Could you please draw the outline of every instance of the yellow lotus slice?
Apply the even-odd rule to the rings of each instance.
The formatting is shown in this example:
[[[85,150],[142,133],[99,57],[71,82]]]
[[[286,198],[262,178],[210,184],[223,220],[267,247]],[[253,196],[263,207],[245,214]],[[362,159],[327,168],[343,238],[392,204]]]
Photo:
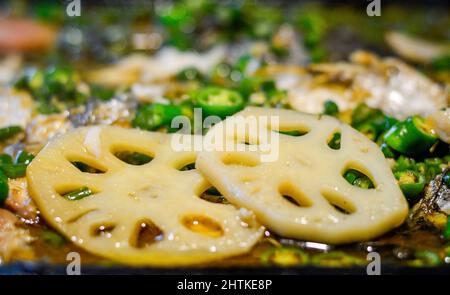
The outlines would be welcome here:
[[[382,153],[377,145],[349,126],[332,117],[305,114],[289,110],[279,110],[249,107],[213,127],[206,135],[204,151],[197,156],[196,167],[231,203],[248,209],[255,213],[259,221],[277,234],[287,237],[337,244],[370,239],[378,236],[400,225],[407,215],[408,206]],[[355,169],[363,173],[372,180],[375,188],[367,189],[352,185],[345,180],[342,174],[349,169]],[[341,134],[340,148],[328,146],[329,140],[336,132]],[[252,122],[258,122],[256,127],[251,126]],[[245,125],[235,125],[242,121]],[[222,142],[223,146],[217,145]]]
[[[76,130],[54,139],[39,153],[27,171],[30,192],[46,220],[69,239],[89,252],[126,264],[141,265],[186,265],[202,263],[230,256],[246,253],[261,237],[263,230],[252,214],[243,214],[232,205],[208,202],[198,196],[210,186],[196,170],[179,170],[182,166],[195,162],[195,152],[174,152],[171,147],[171,135],[103,126],[96,126]],[[66,194],[83,187],[88,188],[94,193],[86,197],[72,200]],[[147,155],[154,159],[145,164],[134,161],[123,162],[125,152],[129,155]],[[92,169],[79,169],[72,163],[81,163]]]

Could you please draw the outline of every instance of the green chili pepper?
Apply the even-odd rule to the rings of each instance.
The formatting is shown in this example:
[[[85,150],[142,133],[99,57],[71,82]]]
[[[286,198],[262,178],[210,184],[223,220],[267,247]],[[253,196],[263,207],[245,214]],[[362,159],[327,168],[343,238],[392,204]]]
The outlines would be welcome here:
[[[195,94],[194,99],[194,104],[202,109],[206,116],[214,115],[223,118],[232,115],[237,112],[244,108],[244,101],[242,97],[239,93],[235,91],[217,87],[208,87],[201,90]]]
[[[253,57],[249,54],[245,54],[240,57],[239,58],[236,62],[234,66],[235,69],[242,73],[245,73],[246,70],[248,65],[252,58]]]
[[[261,92],[265,93],[265,94],[268,99],[272,99],[281,96],[285,96],[285,91],[277,89],[275,81],[271,79],[256,77],[245,77],[240,83],[239,87],[239,91],[245,99],[248,99],[251,94],[257,92]]]
[[[13,164],[12,157],[10,155],[6,154],[0,154],[0,167],[6,164]]]
[[[132,123],[134,127],[146,130],[155,130],[160,128],[164,126],[170,126],[172,119],[177,116],[182,115],[181,108],[178,106],[173,105],[155,104],[151,104],[147,105],[144,105],[139,108],[134,119]]]
[[[377,137],[377,131],[373,124],[367,123],[362,123],[356,127],[357,130],[363,134],[368,138],[374,142]]]
[[[200,197],[200,198],[214,203],[229,204],[228,200],[214,187],[211,187],[203,193]]]
[[[261,79],[257,77],[245,77],[239,84],[239,91],[243,96],[247,100],[251,94],[258,91]]]
[[[357,186],[361,188],[368,189],[370,189],[374,187],[372,182],[371,181],[368,177],[358,177],[353,183],[353,185]]]
[[[18,155],[16,159],[16,163],[19,164],[29,165],[34,158],[34,155],[23,150]]]
[[[212,83],[217,85],[221,85],[225,84],[225,81],[230,80],[230,75],[233,69],[232,68],[229,64],[223,63],[219,63],[221,64],[216,65],[213,70],[210,76],[210,77]]]
[[[380,146],[380,148],[386,158],[395,158],[396,156],[396,155],[395,151],[388,146],[384,141]]]
[[[22,127],[18,126],[10,126],[8,127],[0,128],[0,141],[6,140],[6,139],[10,138],[15,135],[22,132],[23,131]]]
[[[73,74],[69,69],[60,67],[57,67],[50,69],[46,72],[44,77],[46,85],[51,93],[62,93],[67,86],[71,79]]]
[[[450,170],[446,172],[443,177],[443,181],[449,189],[450,187]]]
[[[334,267],[343,267],[347,266],[360,265],[365,263],[365,260],[364,260],[341,251],[333,251],[331,252],[318,254],[312,257],[312,264],[317,266]]]
[[[150,156],[142,153],[137,152],[123,151],[119,151],[114,154],[115,156],[126,163],[131,164],[129,165],[134,165],[138,166],[146,164],[152,161],[153,157]]]
[[[425,176],[426,182],[430,182],[432,180],[439,174],[442,172],[442,168],[440,166],[436,165],[429,165],[425,164],[426,166],[426,171]]]
[[[393,126],[399,122],[397,119],[389,116],[384,116],[383,129],[383,131],[387,131]]]
[[[182,70],[176,75],[176,79],[179,81],[199,81],[203,80],[203,76],[202,75],[198,69],[194,67],[189,67]]]
[[[259,81],[261,91],[262,91],[269,95],[269,96],[275,93],[277,90],[275,81],[271,79],[267,80],[268,79],[263,79]]]
[[[30,77],[29,75],[28,83],[28,87],[33,91],[37,91],[43,87],[44,85],[44,72],[41,70],[36,70]]]
[[[68,200],[72,201],[76,200],[80,200],[93,194],[93,192],[87,187],[81,187],[77,189],[68,193],[67,193],[62,196]]]
[[[271,265],[273,264],[281,266],[304,265],[308,263],[309,259],[308,255],[300,249],[292,247],[282,247],[280,248],[271,248],[267,250],[260,256],[260,260],[263,265]]]
[[[428,165],[434,165],[438,166],[442,164],[443,162],[441,158],[435,157],[433,158],[426,158],[424,161],[425,164]]]
[[[41,235],[44,242],[51,245],[55,247],[60,247],[66,244],[66,240],[64,237],[57,233],[51,230],[44,230]]]
[[[8,178],[12,178],[12,179],[24,177],[26,175],[26,171],[27,165],[23,164],[5,164],[7,165],[2,165],[0,168],[4,173],[4,174],[8,176]]]
[[[385,133],[382,133],[378,138],[376,142],[380,147],[381,150],[386,158],[396,158],[397,156],[397,152],[388,146],[384,140],[384,137]]]
[[[411,266],[419,267],[428,266],[436,266],[440,264],[441,264],[441,259],[437,253],[433,251],[425,250],[416,250],[414,254],[416,259],[410,262]]]
[[[450,164],[450,155],[447,155],[443,157],[443,163],[447,163]]]
[[[431,63],[432,68],[437,71],[450,71],[450,55],[443,55],[445,56],[441,56],[433,60]]]
[[[103,86],[94,84],[90,86],[90,88],[91,96],[95,98],[99,99],[103,101],[107,101],[111,99],[114,96],[115,92],[113,89],[107,88]]]
[[[410,200],[415,197],[419,195],[423,191],[425,184],[425,177],[417,172],[412,170],[405,170],[394,173],[394,175],[398,181],[400,187],[405,196]]]
[[[407,157],[403,155],[401,155],[397,160],[395,165],[393,168],[393,170],[394,172],[407,170],[414,170],[414,168],[416,164],[415,160],[412,158]]]
[[[358,187],[366,189],[370,189],[374,188],[373,182],[364,174],[354,169],[349,169],[344,173],[344,177],[347,181],[349,183]]]
[[[339,113],[339,108],[337,104],[334,101],[328,100],[324,102],[324,111],[323,113],[327,115],[333,116],[337,116]]]
[[[428,151],[438,139],[438,138],[426,124],[423,118],[419,116],[408,117],[405,121],[396,124],[388,131],[385,137],[386,143],[392,148],[407,155],[416,156]]]
[[[414,167],[414,170],[420,174],[425,175],[426,173],[426,167],[425,163],[421,162],[417,163],[416,163]]]
[[[381,111],[377,109],[371,108],[364,103],[360,103],[353,111],[352,114],[352,121],[351,126],[355,127],[372,119],[376,117],[383,116],[382,112]]]
[[[360,175],[360,174],[357,170],[351,169],[347,171],[346,171],[344,175],[344,177],[351,185]]]
[[[447,221],[446,228],[444,230],[443,235],[446,240],[450,240],[450,215],[448,216],[447,217]]]
[[[332,136],[332,137],[328,143],[328,146],[333,149],[336,150],[340,149],[341,145],[341,133],[339,132],[335,132]]]
[[[8,197],[9,191],[8,178],[0,169],[0,206],[1,208]]]

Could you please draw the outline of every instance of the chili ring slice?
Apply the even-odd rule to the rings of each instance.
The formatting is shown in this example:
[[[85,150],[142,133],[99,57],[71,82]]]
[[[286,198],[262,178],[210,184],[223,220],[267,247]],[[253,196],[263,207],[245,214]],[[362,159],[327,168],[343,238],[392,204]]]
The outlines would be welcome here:
[[[382,153],[377,145],[349,126],[329,116],[311,115],[288,110],[279,110],[249,107],[213,127],[206,135],[204,151],[199,154],[196,164],[197,169],[233,204],[249,209],[254,212],[261,223],[282,236],[336,244],[370,239],[380,235],[401,224],[407,215],[408,206]],[[354,169],[366,175],[374,184],[373,188],[363,188],[348,183],[342,175],[350,169]],[[336,132],[340,133],[340,143],[332,146],[327,144]],[[270,123],[274,117],[279,119],[279,127]],[[269,154],[277,156],[274,161],[269,161]],[[243,122],[247,125],[237,126],[236,122]],[[256,121],[257,127],[249,126]],[[271,138],[279,140],[266,141]],[[262,161],[264,155],[267,159]],[[229,150],[234,147],[235,151]]]
[[[263,229],[255,220],[254,215],[244,215],[232,205],[208,202],[200,198],[200,194],[210,186],[196,170],[181,171],[177,168],[195,160],[196,154],[192,152],[174,152],[171,147],[171,135],[103,126],[77,129],[54,139],[39,153],[28,169],[27,174],[31,194],[47,221],[74,243],[90,252],[125,264],[144,265],[186,265],[202,263],[247,252],[261,237]],[[94,173],[89,173],[78,168],[92,165]],[[76,192],[77,198],[69,197]],[[85,166],[73,165],[82,162]]]

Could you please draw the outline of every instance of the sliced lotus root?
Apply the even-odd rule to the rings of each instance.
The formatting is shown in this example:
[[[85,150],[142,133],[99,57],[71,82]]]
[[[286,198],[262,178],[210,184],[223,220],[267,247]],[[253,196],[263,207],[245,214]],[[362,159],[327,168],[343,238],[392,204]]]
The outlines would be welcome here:
[[[401,224],[407,215],[408,206],[381,151],[377,145],[349,126],[332,117],[306,114],[288,110],[280,110],[249,107],[213,127],[206,135],[205,149],[197,157],[196,168],[233,204],[249,209],[255,213],[259,221],[273,231],[282,236],[335,244],[371,239]],[[369,177],[375,186],[371,189],[366,189],[350,184],[342,175],[349,169],[355,169]],[[258,147],[265,143],[260,138],[278,138],[278,145],[268,145],[272,150],[261,151]],[[242,152],[238,152],[212,145],[220,141]],[[262,161],[264,155],[270,153],[278,156],[275,161]],[[341,134],[340,142],[331,144],[331,140],[337,134]],[[251,122],[263,122],[262,117],[268,123],[259,123],[256,128],[248,127]],[[279,126],[271,123],[270,115],[279,119]],[[239,117],[247,125],[238,127],[235,123]]]
[[[171,135],[103,126],[88,128],[82,128],[58,137],[49,143],[37,156],[28,169],[27,174],[31,194],[47,221],[72,241],[89,252],[126,264],[147,265],[185,265],[202,263],[247,252],[261,237],[263,230],[254,216],[227,204],[209,202],[198,197],[211,186],[196,170],[179,169],[195,161],[195,152],[174,152],[171,148]],[[81,188],[89,188],[91,195],[75,194]]]

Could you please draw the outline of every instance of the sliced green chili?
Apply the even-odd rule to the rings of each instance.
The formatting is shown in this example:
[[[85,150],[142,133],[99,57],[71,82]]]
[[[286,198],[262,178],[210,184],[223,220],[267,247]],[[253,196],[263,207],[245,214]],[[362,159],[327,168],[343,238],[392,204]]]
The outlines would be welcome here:
[[[211,187],[203,193],[200,197],[200,198],[214,203],[229,204],[228,200],[214,187]]]
[[[176,75],[176,79],[179,81],[199,81],[203,80],[203,76],[202,75],[198,69],[194,67],[189,67],[182,70]]]
[[[419,195],[423,190],[425,186],[425,177],[417,172],[412,170],[405,170],[394,173],[394,174],[403,193],[409,200]]]
[[[450,170],[446,172],[443,177],[443,181],[449,189],[450,187]]]
[[[336,150],[340,149],[341,145],[341,133],[339,132],[335,132],[332,136],[328,143],[328,146],[332,149]]]
[[[93,192],[87,187],[81,187],[77,189],[68,193],[64,194],[63,197],[71,201],[80,200],[93,194]]]
[[[260,260],[263,265],[277,265],[282,266],[303,265],[308,264],[309,260],[308,256],[305,252],[300,249],[292,247],[282,247],[280,248],[271,248],[267,250],[260,256]]]
[[[446,240],[450,240],[450,215],[448,216],[447,217],[447,222],[445,230],[444,228],[443,236]]]
[[[374,185],[370,178],[364,174],[354,169],[349,169],[343,175],[347,182],[358,187],[366,189],[370,189],[374,188]]]
[[[114,97],[115,92],[114,89],[112,89],[99,85],[94,84],[90,86],[90,88],[91,96],[95,98],[99,99],[103,101],[107,101]]]
[[[1,208],[8,197],[9,191],[8,178],[0,169],[0,206]]]
[[[380,146],[380,148],[386,158],[395,158],[396,156],[396,154],[394,150],[387,145],[387,143],[383,142]]]
[[[357,130],[363,134],[368,138],[373,141],[375,141],[377,137],[378,132],[374,125],[373,125],[369,123],[362,123],[356,127]]]
[[[182,114],[181,107],[173,105],[155,104],[150,104],[148,105],[144,105],[139,108],[134,119],[132,123],[134,127],[146,130],[155,130],[160,128],[164,126],[170,126],[172,119]]]
[[[26,171],[27,165],[23,164],[5,164],[7,165],[2,165],[0,168],[7,177],[12,179],[24,177],[26,175]]]
[[[412,158],[407,157],[403,155],[401,155],[397,160],[395,165],[393,168],[393,170],[394,172],[407,170],[414,170],[414,168],[416,164],[415,160]]]
[[[22,127],[18,126],[10,126],[8,127],[0,128],[0,141],[2,141],[10,138],[17,134],[21,133],[23,131]]]
[[[131,165],[135,165],[138,166],[146,164],[152,161],[153,157],[150,156],[142,153],[129,151],[119,151],[114,154],[115,156],[124,162]]]
[[[358,265],[364,264],[365,262],[364,260],[341,251],[333,251],[331,252],[318,254],[312,257],[312,264],[317,266],[334,267],[340,267]]]
[[[441,264],[441,259],[437,253],[433,251],[427,250],[417,250],[414,254],[416,259],[410,262],[411,266],[419,267],[428,266],[436,266],[440,264]]]
[[[244,100],[240,93],[232,90],[216,87],[206,87],[197,92],[194,96],[194,104],[202,109],[206,116],[210,116],[214,115],[223,118],[232,115],[237,112],[244,108]]]
[[[408,117],[405,121],[396,124],[389,130],[385,136],[386,143],[392,148],[406,155],[416,156],[428,151],[438,139],[438,138],[427,125],[422,117],[418,116]]]
[[[339,108],[337,104],[334,101],[328,100],[324,102],[324,111],[323,113],[327,115],[333,116],[337,116],[339,113]]]
[[[361,103],[353,110],[352,115],[352,121],[351,125],[355,127],[374,118],[378,116],[383,116],[382,112],[380,110],[369,107],[366,103]]]
[[[6,164],[13,164],[12,157],[10,155],[6,154],[0,154],[0,166],[2,166]]]
[[[34,158],[34,155],[23,150],[18,155],[16,159],[16,163],[19,164],[29,165]]]
[[[44,230],[41,235],[42,238],[44,242],[51,245],[55,247],[59,247],[63,246],[67,242],[65,238],[59,234],[51,230]]]

